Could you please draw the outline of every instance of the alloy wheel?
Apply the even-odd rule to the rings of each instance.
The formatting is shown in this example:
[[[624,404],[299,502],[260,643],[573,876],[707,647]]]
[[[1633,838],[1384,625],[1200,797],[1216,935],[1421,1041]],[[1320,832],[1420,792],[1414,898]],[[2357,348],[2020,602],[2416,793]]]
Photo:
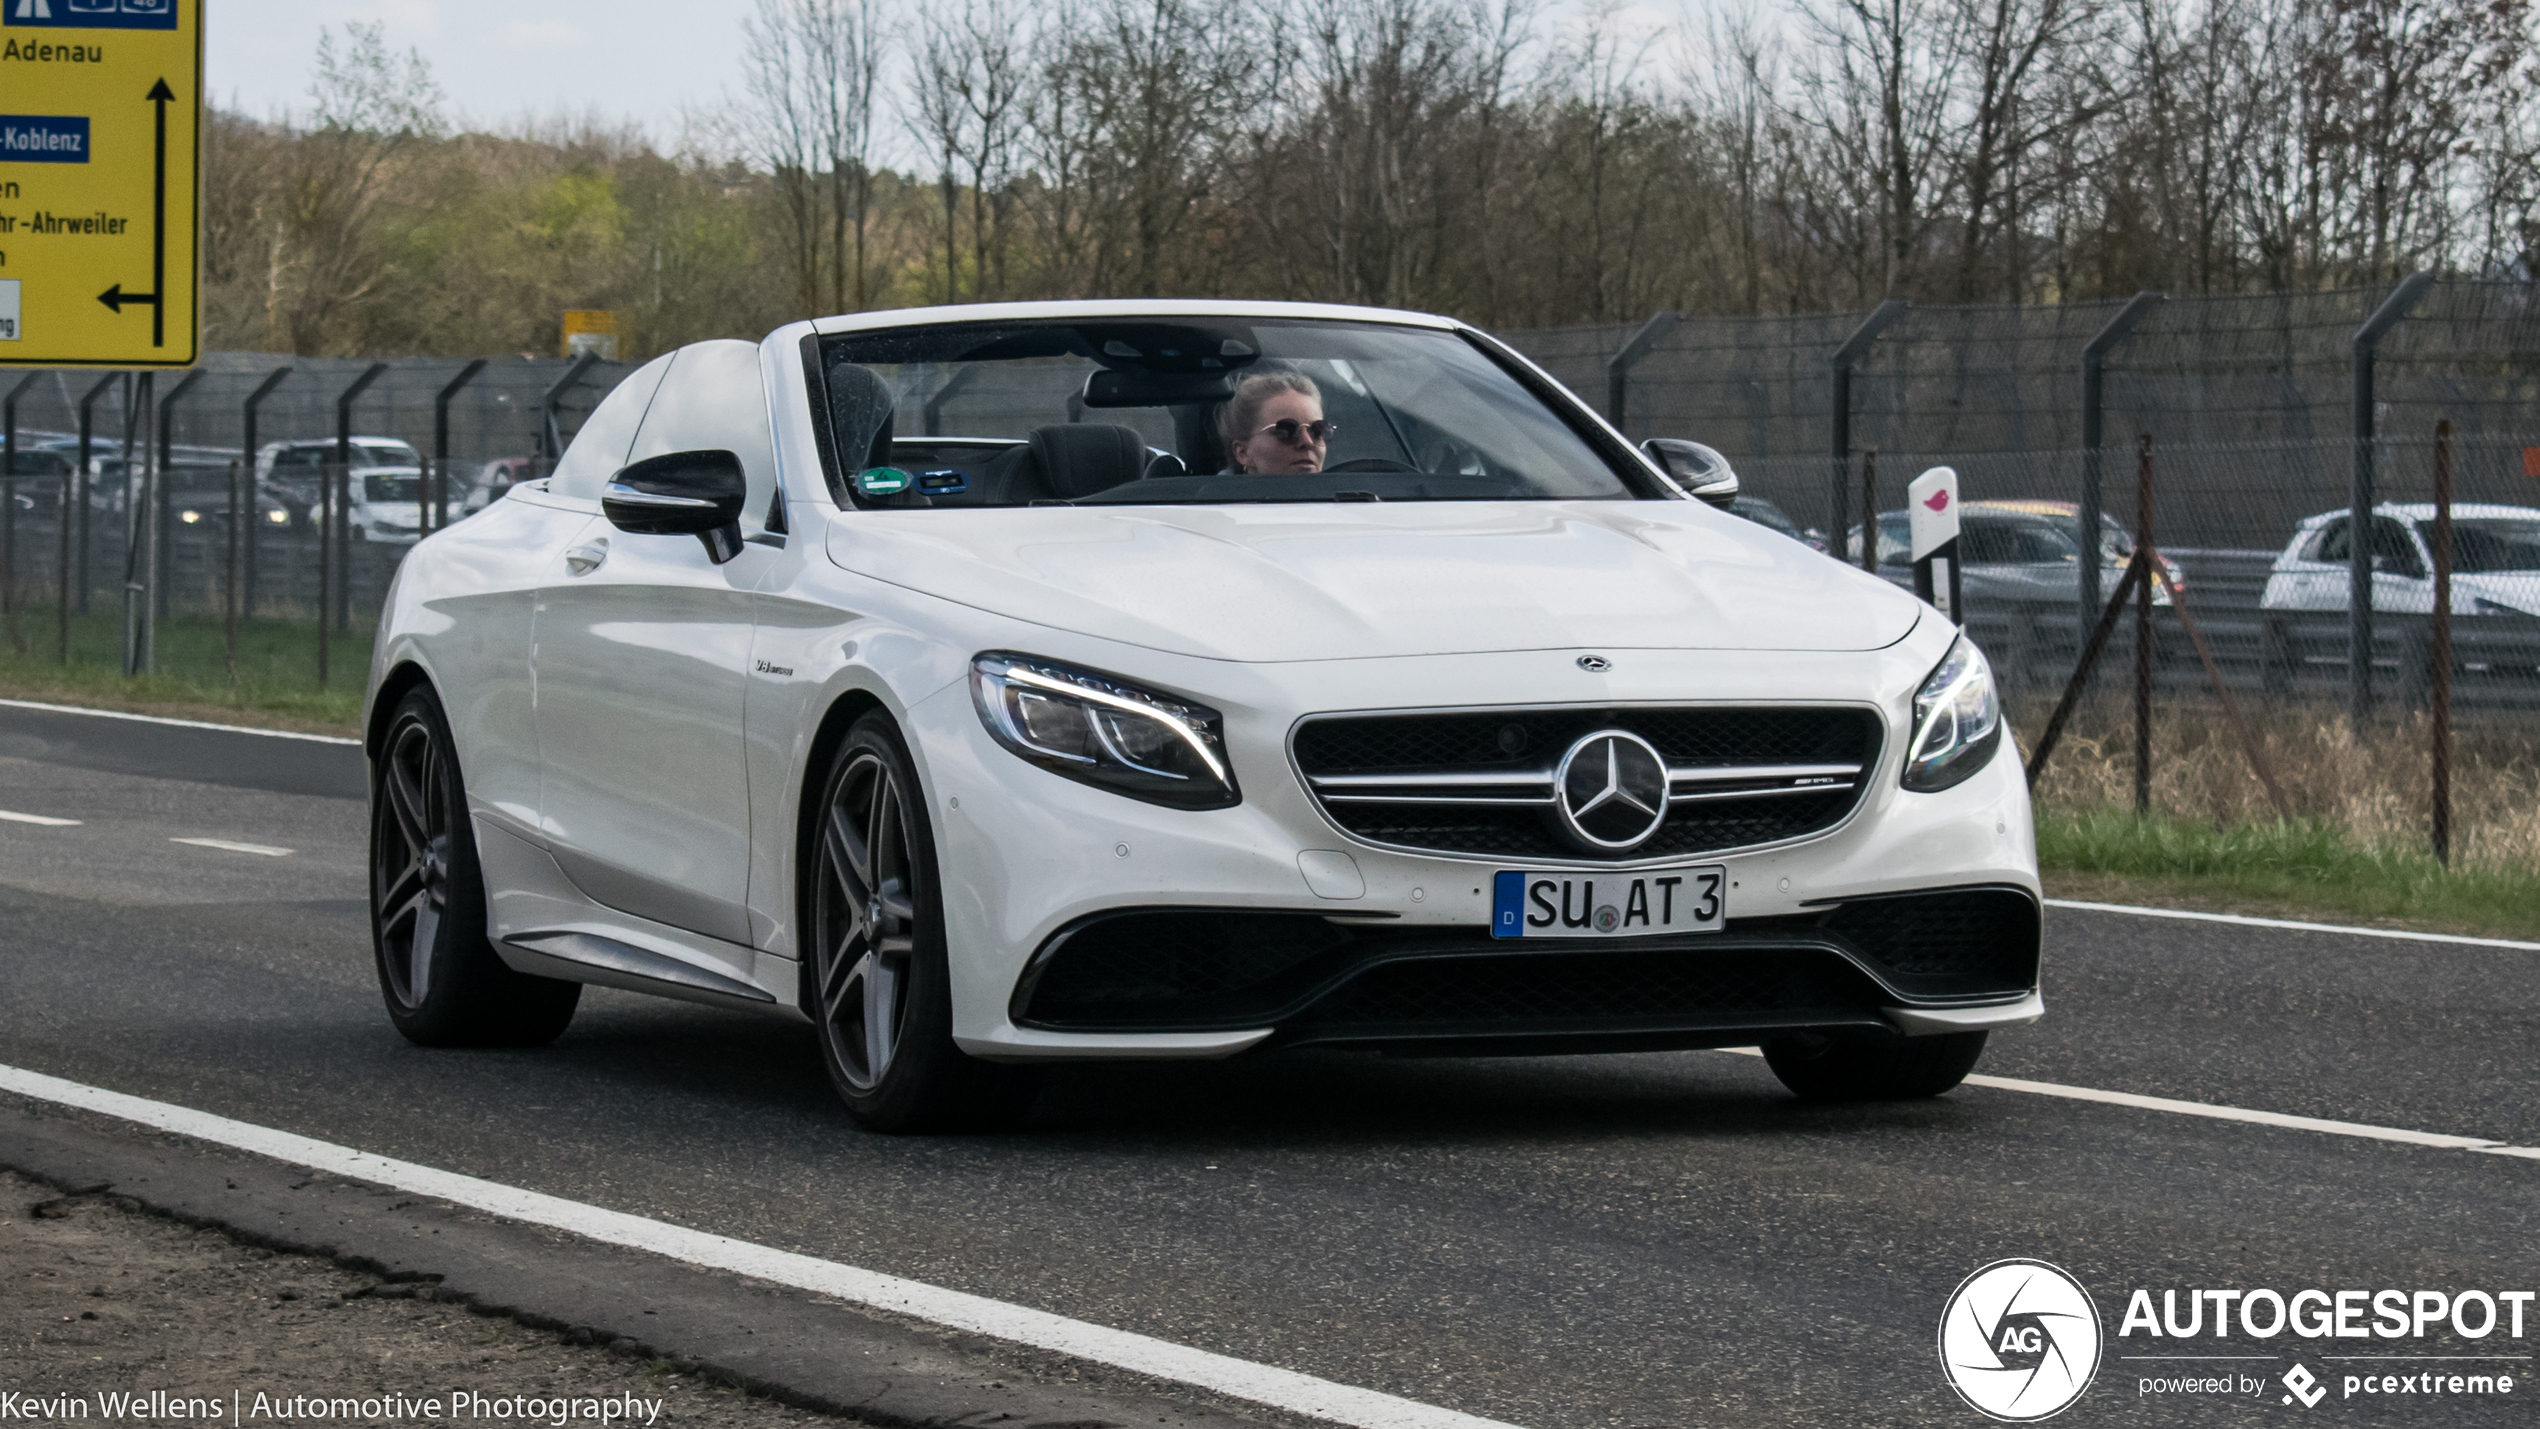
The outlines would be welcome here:
[[[837,779],[820,824],[814,934],[822,1030],[844,1079],[859,1093],[876,1087],[897,1055],[906,1025],[916,944],[916,911],[911,885],[911,835],[903,792],[892,770],[873,752],[858,752]]]
[[[382,776],[380,827],[374,842],[374,911],[392,991],[405,1008],[419,1008],[432,989],[433,957],[449,894],[450,814],[443,754],[427,722],[410,714],[392,730]]]

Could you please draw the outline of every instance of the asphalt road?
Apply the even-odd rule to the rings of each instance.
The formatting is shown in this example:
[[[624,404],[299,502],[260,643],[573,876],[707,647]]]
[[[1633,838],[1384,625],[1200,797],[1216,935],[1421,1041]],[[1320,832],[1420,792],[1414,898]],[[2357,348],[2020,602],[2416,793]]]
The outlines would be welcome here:
[[[0,1062],[925,1281],[1543,1429],[1694,1424],[1983,1423],[1941,1381],[1934,1337],[1945,1298],[1976,1267],[2007,1256],[2051,1260],[2090,1286],[2110,1332],[2098,1383],[2063,1422],[2230,1423],[2286,1412],[2272,1379],[2298,1358],[2332,1385],[2317,1413],[2388,1424],[2529,1424],[2540,1382],[2495,1399],[2341,1397],[2342,1374],[2407,1367],[2328,1355],[2533,1354],[2540,1304],[2524,1337],[2169,1342],[2113,1333],[2132,1289],[2540,1290],[2540,1162],[1969,1087],[1927,1104],[1822,1109],[1787,1098],[1758,1059],[1713,1052],[1530,1060],[1396,1060],[1331,1052],[1061,1072],[1021,1130],[928,1140],[864,1135],[833,1106],[805,1027],[594,989],[562,1040],[536,1052],[428,1052],[402,1043],[380,1012],[362,903],[364,818],[357,751],[0,709],[0,810],[82,821],[62,827],[0,820]],[[1997,1037],[1980,1072],[2540,1146],[2540,953],[2053,911],[2044,1024]],[[2183,1351],[2266,1355],[2262,1396],[2142,1396],[2138,1378],[2196,1366],[2121,1357]],[[290,849],[273,856],[174,842],[191,837]],[[2529,1359],[2481,1364],[2522,1377]]]

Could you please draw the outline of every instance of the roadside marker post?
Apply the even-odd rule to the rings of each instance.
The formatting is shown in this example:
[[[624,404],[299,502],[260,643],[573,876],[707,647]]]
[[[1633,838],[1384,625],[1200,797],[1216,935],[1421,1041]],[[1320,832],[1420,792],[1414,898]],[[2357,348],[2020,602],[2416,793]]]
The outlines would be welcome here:
[[[1928,469],[1907,486],[1910,548],[1915,594],[1940,610],[1955,625],[1963,625],[1963,604],[1959,554],[1960,520],[1958,478],[1953,468],[1942,466]],[[1874,517],[1865,524],[1865,532],[1874,530]]]
[[[8,0],[0,11],[0,226],[0,366],[155,368],[191,366],[198,357],[200,331],[198,231],[204,0],[170,0],[157,4]]]

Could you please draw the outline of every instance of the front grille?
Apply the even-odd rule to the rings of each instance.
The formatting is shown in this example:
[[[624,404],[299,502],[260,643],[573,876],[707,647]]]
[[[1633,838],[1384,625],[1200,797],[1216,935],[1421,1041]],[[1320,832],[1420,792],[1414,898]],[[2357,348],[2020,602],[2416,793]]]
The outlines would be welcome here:
[[[2022,889],[1993,887],[1932,891],[1849,901],[1824,916],[1818,926],[1877,965],[1900,990],[1929,996],[1980,995],[2036,984],[2042,929],[2038,904]]]
[[[1422,851],[1523,860],[1643,860],[1704,855],[1802,837],[1839,824],[1858,803],[1882,744],[1882,723],[1874,711],[1847,707],[1568,708],[1338,716],[1309,719],[1298,726],[1292,741],[1296,763],[1323,812],[1341,829],[1372,843]],[[1618,728],[1647,740],[1669,767],[1670,805],[1665,821],[1648,840],[1620,853],[1595,849],[1567,835],[1555,809],[1554,773],[1563,753],[1585,735]]]

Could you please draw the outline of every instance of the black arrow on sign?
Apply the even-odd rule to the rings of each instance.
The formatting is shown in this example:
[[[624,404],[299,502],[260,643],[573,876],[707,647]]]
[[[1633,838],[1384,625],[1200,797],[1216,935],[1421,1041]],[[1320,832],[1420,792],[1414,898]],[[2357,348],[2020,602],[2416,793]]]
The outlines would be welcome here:
[[[124,293],[119,282],[98,297],[100,302],[119,315],[124,305],[147,305],[153,310],[153,347],[164,347],[165,220],[167,157],[167,105],[177,98],[162,76],[144,98],[156,105],[154,165],[152,291],[145,293]]]

